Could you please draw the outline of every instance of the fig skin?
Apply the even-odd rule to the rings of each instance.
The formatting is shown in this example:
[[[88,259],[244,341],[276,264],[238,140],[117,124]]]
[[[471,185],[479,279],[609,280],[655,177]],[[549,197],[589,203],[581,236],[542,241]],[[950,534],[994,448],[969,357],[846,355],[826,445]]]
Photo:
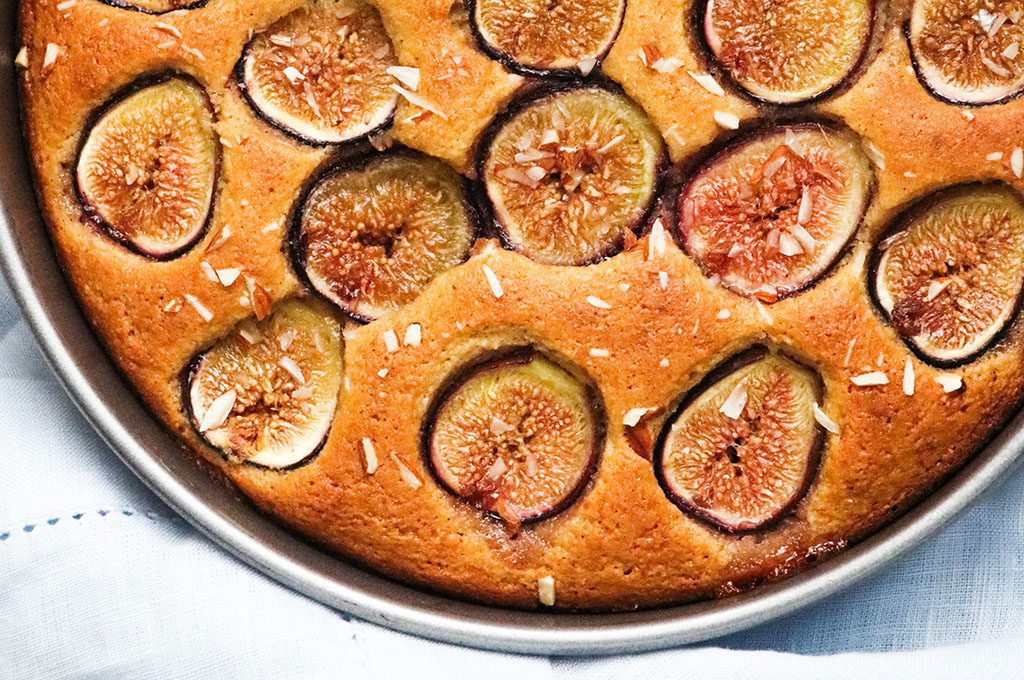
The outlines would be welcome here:
[[[479,507],[472,496],[464,496],[447,482],[436,466],[432,443],[435,428],[440,412],[457,392],[482,371],[499,369],[503,366],[527,365],[535,358],[539,357],[557,366],[571,375],[584,391],[593,428],[592,444],[588,462],[581,471],[578,482],[558,502],[553,504],[544,511],[527,517],[502,517],[495,509],[481,508],[489,516],[506,522],[513,533],[517,533],[521,526],[536,524],[562,513],[574,504],[583,494],[590,484],[599,466],[602,452],[606,442],[607,418],[603,399],[600,392],[590,379],[581,373],[569,370],[564,363],[553,358],[545,352],[531,345],[524,345],[485,351],[458,368],[444,381],[432,400],[421,422],[420,435],[421,454],[426,468],[436,483],[456,500]]]
[[[72,173],[72,183],[75,195],[88,221],[117,243],[134,254],[159,262],[173,260],[187,253],[206,237],[213,219],[219,192],[223,151],[218,134],[213,134],[212,141],[214,149],[212,185],[213,190],[204,220],[189,241],[174,249],[156,252],[144,248],[127,238],[105,220],[96,206],[92,205],[79,181],[78,170],[83,160],[83,155],[93,130],[103,118],[130,97],[151,87],[162,85],[172,80],[180,80],[195,87],[201,94],[215,126],[216,122],[215,109],[204,86],[191,75],[174,71],[164,71],[141,76],[115,92],[108,100],[92,113],[83,128],[79,141]]]
[[[193,407],[192,392],[193,386],[208,354],[223,342],[230,340],[232,335],[238,334],[241,327],[250,323],[257,327],[261,324],[252,317],[241,321],[224,336],[195,354],[184,367],[179,376],[182,405],[186,419],[199,439],[216,452],[226,461],[257,468],[278,472],[286,472],[306,465],[319,455],[326,443],[333,427],[333,416],[325,428],[319,441],[306,454],[286,465],[269,465],[254,460],[233,458],[231,453],[210,439],[205,432],[200,431],[200,421]],[[341,327],[333,317],[329,309],[320,308],[321,303],[312,306],[309,301],[301,298],[294,298],[277,303],[271,315],[281,312],[285,308],[291,306],[305,306],[303,311],[322,315],[336,326],[339,343],[344,343],[341,339]],[[339,362],[340,370],[344,371],[342,355],[344,351],[343,344],[340,348]],[[337,393],[334,398],[334,409],[336,410],[341,398]],[[342,375],[338,375],[339,391]]]
[[[161,10],[148,8],[122,0],[99,0],[103,3],[116,8],[156,16],[167,14],[172,12],[199,9],[207,5],[210,0],[196,0],[178,7],[171,7]]]
[[[550,68],[544,68],[521,63],[512,56],[486,40],[476,17],[476,10],[479,0],[464,0],[469,19],[471,31],[477,47],[489,57],[498,62],[508,71],[522,76],[570,80],[579,80],[594,77],[599,73],[601,64],[612,48],[621,31],[628,0],[623,0],[621,9],[615,18],[617,26],[604,49],[593,57],[597,62],[591,73],[585,76],[577,66]]]
[[[357,172],[392,158],[413,160],[424,159],[434,162],[443,162],[404,147],[395,147],[384,153],[371,152],[331,160],[309,179],[294,204],[290,215],[288,235],[284,245],[293,272],[306,289],[335,307],[355,322],[363,324],[371,323],[377,318],[360,312],[353,307],[342,307],[318,289],[306,271],[307,249],[303,232],[303,215],[311,195],[323,181],[338,172]],[[462,192],[462,205],[472,230],[468,247],[464,254],[463,263],[470,257],[473,245],[481,235],[481,217],[473,195],[474,189],[466,177],[460,177]]]
[[[528,256],[509,234],[495,208],[486,185],[486,170],[492,145],[505,126],[522,113],[549,98],[578,91],[595,90],[622,97],[643,111],[622,89],[617,83],[603,78],[597,81],[548,84],[524,88],[523,93],[494,118],[481,134],[476,144],[476,155],[474,171],[477,178],[473,190],[478,212],[488,231],[497,236],[505,249]],[[667,148],[658,131],[661,149],[653,171],[654,180],[649,199],[644,209],[623,232],[621,237],[590,257],[554,266],[586,266],[599,263],[621,252],[627,238],[625,231],[631,231],[637,238],[647,229],[660,204],[671,166]]]
[[[757,299],[769,304],[797,296],[816,285],[830,274],[849,252],[875,196],[877,181],[874,169],[860,145],[859,137],[843,125],[832,120],[815,118],[757,122],[742,128],[737,133],[723,137],[721,141],[713,145],[700,157],[680,169],[683,179],[674,198],[672,233],[678,245],[685,253],[696,261],[707,277],[720,275],[690,243],[690,231],[683,216],[685,205],[696,185],[707,176],[713,176],[715,166],[741,155],[750,146],[792,130],[798,137],[800,133],[819,133],[844,138],[851,143],[858,167],[849,168],[851,173],[863,172],[865,180],[859,213],[849,233],[835,249],[831,258],[820,262],[806,279],[798,284],[787,287],[777,286],[772,295],[764,295],[730,282],[723,276],[720,285],[738,295]]]
[[[1007,104],[1021,97],[1024,93],[1024,78],[1019,78],[1016,87],[1009,87],[1005,93],[998,97],[971,99],[957,96],[940,91],[929,79],[927,68],[914,45],[912,29],[912,18],[903,23],[903,31],[915,76],[922,87],[934,98],[944,103],[965,108],[977,108]],[[912,13],[922,0],[914,0]]]
[[[666,419],[655,442],[652,461],[656,478],[667,498],[684,513],[710,528],[722,533],[732,535],[746,535],[763,533],[778,526],[806,496],[817,473],[826,439],[826,433],[819,423],[814,422],[812,440],[809,444],[809,452],[802,479],[786,502],[777,508],[769,518],[751,526],[725,524],[711,512],[682,498],[673,490],[671,482],[666,477],[664,468],[667,443],[674,425],[690,406],[707,391],[732,374],[769,357],[772,351],[765,345],[754,345],[725,360],[712,369],[700,382],[688,391]],[[775,355],[814,375],[816,397],[817,403],[823,403],[825,395],[824,384],[818,372],[790,355],[776,350]]]
[[[978,190],[1000,189],[1013,193],[1024,209],[1024,198],[1014,189],[999,181],[979,181],[958,184],[941,188],[914,201],[900,212],[880,236],[870,253],[866,270],[869,295],[879,314],[892,325],[906,345],[923,363],[942,369],[953,369],[972,363],[999,344],[1015,326],[1024,303],[1024,282],[1020,282],[1015,301],[997,332],[986,342],[967,354],[949,358],[938,357],[930,353],[905,332],[906,319],[900,319],[900,312],[887,310],[879,292],[879,280],[882,262],[887,250],[883,244],[904,232],[946,199],[954,199]]]
[[[698,46],[706,60],[710,62],[719,78],[734,91],[755,103],[781,107],[797,107],[818,103],[834,96],[850,88],[856,75],[863,69],[867,60],[876,26],[879,21],[879,0],[866,0],[867,14],[865,21],[866,28],[857,54],[850,62],[849,68],[829,86],[819,92],[810,95],[798,97],[773,97],[755,93],[739,82],[729,67],[721,61],[712,43],[708,21],[715,0],[699,0],[693,4],[692,22],[698,27]],[[808,0],[815,3],[820,0]]]
[[[355,145],[365,142],[370,138],[393,127],[398,105],[398,95],[395,93],[390,111],[378,124],[358,134],[335,140],[321,139],[308,135],[290,126],[266,111],[258,101],[247,83],[246,67],[257,39],[264,33],[269,32],[277,22],[263,31],[255,34],[246,44],[233,70],[233,80],[255,116],[286,136],[308,146],[320,148],[343,145]],[[286,14],[278,19],[279,23],[290,15]],[[301,6],[291,13],[303,11]],[[377,11],[375,6],[371,4],[370,7]],[[317,0],[307,0],[307,2],[314,2]],[[395,51],[392,46],[392,57]],[[398,65],[397,59],[393,65]]]

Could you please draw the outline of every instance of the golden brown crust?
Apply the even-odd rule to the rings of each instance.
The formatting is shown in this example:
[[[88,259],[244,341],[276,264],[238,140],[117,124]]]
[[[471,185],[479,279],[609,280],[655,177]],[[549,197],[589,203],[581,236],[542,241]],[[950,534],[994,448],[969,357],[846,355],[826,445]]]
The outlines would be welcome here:
[[[999,178],[1024,191],[1008,164],[1014,140],[1024,139],[1024,99],[965,113],[930,96],[916,80],[899,24],[907,9],[897,2],[869,63],[854,87],[817,107],[822,114],[839,118],[875,147],[883,160],[874,201],[851,252],[813,289],[769,308],[771,323],[753,303],[708,284],[696,265],[671,243],[664,255],[648,261],[645,242],[597,266],[550,268],[493,247],[437,279],[413,304],[368,326],[348,328],[344,357],[348,382],[329,441],[313,463],[286,473],[229,464],[201,445],[182,414],[178,374],[191,357],[251,313],[242,302],[244,282],[226,288],[205,278],[199,264],[242,268],[277,299],[300,292],[282,249],[282,224],[301,188],[329,152],[299,145],[253,116],[230,77],[250,30],[268,25],[299,4],[299,0],[212,0],[205,8],[155,17],[85,0],[64,8],[50,0],[23,0],[19,26],[30,64],[23,72],[25,119],[42,205],[66,269],[101,338],[155,413],[264,509],[320,544],[400,579],[466,598],[519,607],[536,607],[538,577],[555,576],[559,606],[589,608],[650,606],[721,594],[801,568],[809,555],[825,554],[878,528],[961,465],[1016,409],[1024,387],[1024,343],[1018,326],[998,346],[961,370],[966,390],[948,395],[932,380],[937,371],[914,359],[918,388],[911,398],[899,389],[903,366],[911,352],[869,302],[865,269],[870,244],[902,206],[935,188],[967,180]],[[686,516],[664,496],[649,462],[631,450],[623,433],[623,415],[632,408],[669,406],[724,357],[759,340],[776,344],[821,371],[828,410],[842,432],[829,438],[816,480],[793,514],[770,532],[744,537],[725,536]],[[595,479],[574,507],[511,538],[502,527],[433,484],[419,453],[419,418],[450,371],[483,348],[529,341],[585,367],[603,393],[609,416],[609,439]],[[216,111],[224,155],[211,233],[182,258],[158,264],[130,253],[87,224],[73,191],[69,171],[89,115],[115,91],[145,73],[173,69],[193,75],[207,88]],[[468,170],[476,136],[523,82],[475,50],[447,0],[376,0],[402,63],[422,69],[422,93],[448,114],[423,116],[406,101],[399,106],[393,135],[400,141]],[[674,161],[685,161],[720,135],[715,110],[753,118],[757,107],[733,95],[714,97],[687,74],[706,69],[695,50],[685,3],[631,0],[621,34],[604,68],[645,108],[666,137]],[[381,333],[422,324],[423,344],[388,353]],[[671,74],[647,68],[637,55],[647,45],[684,63]],[[360,441],[371,437],[382,460],[373,476],[365,474]],[[854,388],[852,375],[885,370],[889,386]],[[425,484],[415,490],[402,481],[394,454]],[[207,323],[182,299],[193,294],[215,314]],[[505,290],[496,300],[481,270],[490,265]],[[48,42],[61,48],[54,64],[42,68]],[[610,311],[586,304],[588,294],[610,302]],[[608,358],[590,356],[589,348],[608,349]],[[659,285],[659,271],[668,272],[668,288]],[[997,150],[1007,161],[985,160]]]

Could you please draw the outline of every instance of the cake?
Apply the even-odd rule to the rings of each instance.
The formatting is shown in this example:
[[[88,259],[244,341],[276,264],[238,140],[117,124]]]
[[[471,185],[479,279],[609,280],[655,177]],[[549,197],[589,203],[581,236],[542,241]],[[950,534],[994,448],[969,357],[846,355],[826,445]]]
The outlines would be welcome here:
[[[322,549],[390,578],[457,598],[503,607],[604,611],[654,607],[731,595],[811,568],[888,524],[964,465],[1016,413],[1024,388],[1024,345],[1017,313],[1024,277],[1024,55],[1024,3],[1015,1],[591,0],[21,0],[17,52],[25,132],[41,208],[63,267],[96,333],[139,396],[199,463],[194,474],[220,474],[257,508]]]

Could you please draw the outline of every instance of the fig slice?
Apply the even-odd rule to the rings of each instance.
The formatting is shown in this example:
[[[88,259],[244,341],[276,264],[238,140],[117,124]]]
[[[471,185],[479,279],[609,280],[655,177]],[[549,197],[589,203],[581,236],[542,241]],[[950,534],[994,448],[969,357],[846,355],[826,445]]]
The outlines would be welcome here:
[[[678,235],[684,248],[708,274],[720,278],[722,285],[739,294],[771,303],[809,288],[841,255],[859,226],[868,205],[874,182],[873,168],[858,139],[847,130],[814,123],[803,123],[763,131],[729,146],[701,166],[683,188],[678,202]]]
[[[540,263],[556,265],[582,265],[597,262],[619,250],[627,233],[640,231],[652,205],[666,151],[659,132],[639,107],[624,95],[590,86],[551,91],[514,107],[505,120],[497,121],[487,135],[477,173],[483,182],[493,219],[507,245]]]
[[[994,343],[1017,311],[1024,282],[1024,198],[1005,184],[993,183],[961,185],[946,189],[925,199],[896,220],[896,230],[880,244],[874,255],[872,282],[875,299],[894,327],[923,360],[938,366],[954,366],[974,359]]]
[[[523,75],[549,75],[575,77],[588,75],[610,50],[620,30],[627,0],[467,0],[472,29],[482,50],[513,72]]]
[[[124,0],[101,0],[111,6],[153,15],[159,15],[177,11],[197,9],[206,5],[209,0],[135,0],[131,2]]]
[[[803,103],[827,95],[845,82],[862,61],[870,41],[874,17],[874,0],[768,0],[762,3],[745,0],[708,0],[704,12],[704,36],[711,55],[725,70],[735,84],[757,99],[779,105]]]
[[[219,164],[220,150],[211,106],[205,91],[192,79],[182,76],[166,76],[154,81],[140,81],[129,86],[98,113],[81,146],[75,172],[76,191],[87,216],[128,249],[158,260],[171,259],[188,250],[204,233],[211,215]]]
[[[398,101],[398,93],[390,86],[395,82],[386,69],[398,65],[391,41],[376,7],[358,0],[308,0],[305,4],[254,36],[244,50],[237,69],[239,85],[251,106],[270,124],[310,145],[338,144],[363,139],[391,124]]]
[[[433,403],[424,424],[424,452],[435,478],[448,492],[500,517],[514,529],[525,522],[542,520],[564,510],[577,498],[593,472],[604,441],[604,411],[596,388],[537,350],[528,347],[509,350],[465,367]]]
[[[1019,2],[998,3],[991,0],[915,0],[906,29],[913,63],[919,79],[932,94],[943,101],[963,105],[984,105],[1004,102],[1019,95],[1024,89],[1024,55],[1020,52],[1024,41],[1024,6]]]
[[[476,222],[465,195],[461,177],[448,165],[439,160],[407,151],[366,158],[354,165],[335,167],[317,181],[301,205],[292,240],[294,260],[310,286],[350,315],[362,321],[373,320],[412,301],[437,275],[465,261],[475,240]]]
[[[757,346],[729,360],[715,370],[685,397],[674,414],[668,419],[657,442],[654,457],[655,472],[669,499],[683,510],[725,532],[746,532],[762,528],[783,516],[804,495],[816,468],[824,435],[814,416],[814,406],[821,401],[824,386],[816,372],[785,356]]]
[[[342,342],[340,325],[325,304],[309,300],[292,299],[278,304],[269,316],[261,321],[246,320],[219,342],[193,359],[186,373],[184,398],[193,426],[202,438],[230,461],[277,469],[293,468],[312,458],[325,442],[334,418],[342,376]]]

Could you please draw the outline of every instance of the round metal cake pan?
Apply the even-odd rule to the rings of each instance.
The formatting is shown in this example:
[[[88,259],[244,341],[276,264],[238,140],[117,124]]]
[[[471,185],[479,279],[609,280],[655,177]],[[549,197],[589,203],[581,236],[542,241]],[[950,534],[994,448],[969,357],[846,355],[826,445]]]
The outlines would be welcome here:
[[[563,614],[520,612],[474,605],[406,587],[319,551],[287,532],[226,489],[223,483],[201,470],[135,396],[90,329],[57,262],[38,209],[21,134],[14,67],[15,0],[3,1],[0,64],[0,253],[6,278],[51,366],[74,401],[118,456],[165,502],[221,546],[274,579],[325,604],[368,621],[429,638],[495,650],[565,655],[602,654],[643,651],[702,641],[768,621],[843,589],[916,545],[962,510],[988,487],[1008,474],[1024,449],[1024,418],[1018,416],[962,471],[901,519],[826,563],[786,581],[726,599],[657,610],[616,614]]]

